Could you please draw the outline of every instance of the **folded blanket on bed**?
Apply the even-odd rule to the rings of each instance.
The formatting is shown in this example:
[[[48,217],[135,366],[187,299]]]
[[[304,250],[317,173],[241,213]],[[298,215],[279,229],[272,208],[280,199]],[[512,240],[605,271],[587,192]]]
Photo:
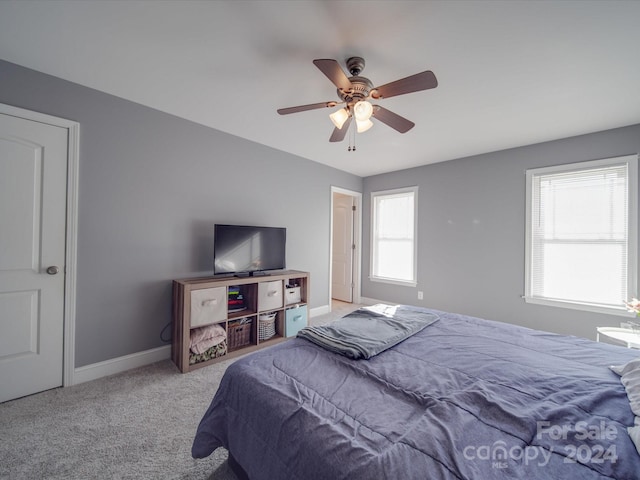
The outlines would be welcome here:
[[[363,307],[328,325],[307,327],[298,332],[297,336],[308,340],[330,351],[355,359],[370,358],[399,343],[438,320],[438,315],[419,309],[403,305],[393,306],[381,304],[370,307]]]

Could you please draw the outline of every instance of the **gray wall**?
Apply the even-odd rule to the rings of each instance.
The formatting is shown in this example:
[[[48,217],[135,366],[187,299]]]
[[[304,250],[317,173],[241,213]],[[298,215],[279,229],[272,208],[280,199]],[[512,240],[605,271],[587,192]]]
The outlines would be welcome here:
[[[81,124],[76,339],[76,367],[82,366],[163,345],[159,333],[170,321],[171,279],[211,274],[212,267],[212,226],[216,221],[288,227],[287,266],[312,272],[311,308],[326,305],[328,296],[330,191],[331,185],[364,192],[362,296],[424,306],[506,321],[534,328],[595,338],[596,325],[617,325],[622,318],[524,303],[521,298],[524,286],[524,171],[529,168],[622,155],[640,151],[640,125],[436,164],[367,178],[361,178],[38,72],[0,61],[0,102],[76,121]],[[418,288],[401,287],[369,281],[369,192],[418,184],[419,188]],[[417,301],[417,290],[425,291],[424,301]]]
[[[214,223],[236,223],[287,227],[287,267],[311,272],[311,308],[328,304],[331,185],[361,192],[361,178],[97,91],[0,60],[0,103],[11,105],[80,122],[79,200],[76,344],[76,367],[82,366],[161,346],[160,332],[171,320],[171,279],[209,275],[212,271],[212,236]]]
[[[531,168],[632,154],[640,151],[640,125],[628,127],[451,161],[364,178],[363,259],[363,297],[424,306],[518,324],[532,328],[595,339],[596,326],[618,326],[623,317],[584,312],[525,303],[521,297],[524,291],[525,191],[525,171]],[[412,185],[419,185],[418,226],[418,287],[412,288],[368,281],[370,258],[370,192]],[[417,300],[417,291],[424,291],[424,301]]]

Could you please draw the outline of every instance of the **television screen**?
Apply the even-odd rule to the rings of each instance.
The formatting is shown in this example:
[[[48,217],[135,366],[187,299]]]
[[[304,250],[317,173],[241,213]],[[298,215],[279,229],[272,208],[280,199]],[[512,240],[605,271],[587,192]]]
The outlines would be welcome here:
[[[286,228],[233,225],[224,225],[216,224],[214,228],[214,274],[239,273],[249,273],[266,270],[278,270],[286,268],[285,256],[286,238]]]

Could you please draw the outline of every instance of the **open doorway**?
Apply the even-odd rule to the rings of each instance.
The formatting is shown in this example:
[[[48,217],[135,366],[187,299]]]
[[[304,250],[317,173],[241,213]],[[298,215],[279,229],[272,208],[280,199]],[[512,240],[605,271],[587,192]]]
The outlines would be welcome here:
[[[329,302],[330,309],[333,310],[333,304],[337,302],[350,303],[360,303],[361,255],[361,216],[362,193],[348,190],[337,187],[331,187],[331,234]]]

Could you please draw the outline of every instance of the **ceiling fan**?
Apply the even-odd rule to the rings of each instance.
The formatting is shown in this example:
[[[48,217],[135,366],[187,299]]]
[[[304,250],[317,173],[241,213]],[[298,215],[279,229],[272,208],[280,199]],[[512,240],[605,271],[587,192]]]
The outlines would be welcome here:
[[[337,88],[337,93],[342,101],[331,101],[278,109],[277,112],[282,115],[323,108],[332,108],[339,105],[346,105],[329,115],[335,126],[329,142],[339,142],[344,139],[351,123],[355,119],[358,133],[362,133],[372,127],[371,117],[382,122],[401,133],[405,133],[415,126],[413,122],[378,105],[372,105],[369,100],[379,100],[405,94],[435,88],[438,84],[437,80],[432,71],[426,71],[380,86],[374,87],[372,81],[360,75],[366,63],[362,57],[350,57],[346,63],[348,70],[352,76],[348,77],[335,59],[317,59],[312,62],[328,77]]]

